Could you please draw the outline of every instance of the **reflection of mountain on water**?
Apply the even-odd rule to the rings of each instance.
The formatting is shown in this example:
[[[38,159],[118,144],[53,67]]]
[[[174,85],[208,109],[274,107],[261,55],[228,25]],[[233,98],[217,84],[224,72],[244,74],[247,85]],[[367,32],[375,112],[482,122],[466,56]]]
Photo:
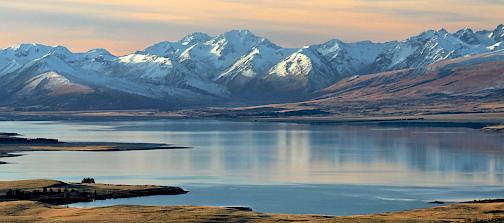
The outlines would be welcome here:
[[[149,178],[152,184],[205,183],[276,184],[295,183],[328,184],[430,185],[493,185],[504,183],[504,139],[501,135],[487,134],[479,130],[462,128],[404,127],[390,127],[357,125],[311,125],[279,123],[214,121],[208,120],[159,120],[155,121],[132,121],[97,123],[79,122],[36,123],[28,122],[3,122],[0,130],[11,129],[25,134],[30,138],[58,136],[62,141],[104,141],[165,143],[190,146],[195,149],[180,151],[155,151],[107,153],[77,153],[44,152],[10,159],[20,165],[4,165],[6,179],[16,179],[16,172],[23,171],[27,178],[58,178],[73,173],[85,173],[96,178],[115,179],[127,178],[129,182],[138,176],[142,183]],[[42,160],[58,160],[51,165],[43,165]]]
[[[452,129],[434,128],[404,128],[399,131],[376,131],[367,127],[346,126],[338,131],[324,135],[317,132],[313,132],[306,136],[311,142],[310,161],[320,166],[322,162],[334,172],[361,172],[375,173],[381,176],[391,174],[396,174],[400,176],[407,173],[424,175],[426,181],[430,177],[441,177],[448,181],[461,177],[473,183],[480,181],[495,183],[503,182],[504,164],[504,149],[503,138],[497,135],[483,134],[476,130],[461,129],[457,132]],[[405,179],[395,179],[395,181]]]

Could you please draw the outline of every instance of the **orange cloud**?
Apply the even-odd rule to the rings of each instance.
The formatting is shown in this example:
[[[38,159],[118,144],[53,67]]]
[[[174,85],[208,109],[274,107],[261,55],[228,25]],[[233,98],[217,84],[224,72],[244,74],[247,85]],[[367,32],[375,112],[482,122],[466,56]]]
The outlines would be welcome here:
[[[161,0],[140,1],[134,0],[28,0],[20,1],[0,0],[0,30],[8,30],[8,34],[0,37],[0,47],[4,47],[22,42],[38,42],[56,44],[64,44],[75,50],[86,50],[93,47],[107,48],[118,54],[132,52],[158,41],[179,39],[186,34],[197,31],[209,32],[215,34],[229,30],[246,28],[265,36],[282,45],[289,46],[299,46],[335,38],[340,38],[347,41],[354,41],[368,39],[378,41],[405,38],[427,29],[444,27],[453,30],[468,26],[476,28],[491,28],[503,21],[504,4],[490,0],[475,1],[469,0],[448,0],[444,1],[428,0],[385,0],[381,1],[369,0],[278,0],[274,1],[260,0]]]

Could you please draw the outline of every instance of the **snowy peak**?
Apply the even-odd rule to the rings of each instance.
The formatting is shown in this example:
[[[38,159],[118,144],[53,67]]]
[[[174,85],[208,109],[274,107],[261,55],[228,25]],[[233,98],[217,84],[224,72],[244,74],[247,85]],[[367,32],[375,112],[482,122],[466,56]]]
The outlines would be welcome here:
[[[499,48],[493,45],[497,43],[492,39],[488,37],[493,35],[493,32],[485,31],[480,31],[476,33],[470,29],[466,28],[458,31],[454,33],[450,33],[444,29],[436,31],[430,30],[422,33],[417,36],[411,37],[406,40],[398,42],[398,44],[390,49],[386,50],[377,57],[374,64],[370,67],[369,72],[377,72],[407,68],[420,67],[443,60],[487,52]]]
[[[292,54],[272,68],[269,75],[271,77],[291,79],[298,80],[298,85],[305,87],[311,90],[328,86],[331,83],[342,77],[337,77],[340,75],[333,70],[329,62],[317,51],[316,47],[305,47]],[[305,89],[297,89],[300,90],[307,90]]]
[[[305,47],[295,52],[275,66],[270,72],[270,75],[280,77],[291,77],[302,78],[307,77],[312,70],[314,64],[320,63],[320,57],[315,50],[309,47]]]
[[[208,45],[212,46],[211,53],[220,58],[220,60],[227,60],[223,57],[232,57],[231,60],[237,57],[241,57],[243,54],[247,53],[260,43],[266,41],[266,39],[255,36],[254,34],[247,30],[232,30],[216,37],[209,41]]]
[[[491,35],[495,41],[496,42],[500,42],[504,41],[504,25],[502,24],[500,24],[492,33],[492,35]]]
[[[475,45],[476,44],[480,44],[480,40],[479,40],[477,35],[473,31],[473,30],[468,28],[464,28],[456,32],[454,35],[455,36],[466,43]]]
[[[184,38],[179,41],[182,45],[193,45],[193,44],[205,42],[211,39],[211,36],[201,32],[197,32],[193,33],[184,37]]]
[[[205,42],[211,39],[209,35],[200,32],[196,32],[187,36],[176,42],[171,42],[167,41],[161,42],[146,48],[142,53],[150,54],[160,56],[171,58],[173,59],[178,57],[187,49],[193,46],[193,45]]]
[[[294,51],[293,49],[287,49],[281,48],[273,44],[269,44],[268,41],[255,47],[247,54],[243,56],[224,72],[214,79],[218,82],[236,88],[244,87],[249,82],[255,79],[264,77],[270,69]]]
[[[93,49],[83,53],[78,54],[81,56],[82,60],[91,59],[113,60],[118,58],[105,49],[99,48],[95,49]]]
[[[24,56],[26,56],[36,54],[45,54],[54,47],[39,44],[20,44],[18,45],[6,48],[2,50],[3,53],[12,52],[17,53],[19,57]]]
[[[248,30],[232,30],[220,35],[215,39],[219,40],[221,39],[225,39],[228,41],[237,44],[239,43],[246,44],[252,43],[253,44],[266,39],[257,36],[250,31]]]
[[[475,31],[467,28],[451,33],[444,29],[426,31],[401,41],[393,41],[382,43],[367,41],[349,43],[336,39],[320,44],[312,45],[301,48],[284,48],[247,30],[232,30],[213,37],[201,32],[193,33],[177,41],[167,41],[158,43],[148,47],[144,50],[124,56],[117,57],[104,49],[95,49],[85,52],[73,53],[63,46],[49,46],[38,44],[24,44],[0,50],[0,95],[18,91],[27,92],[49,92],[57,86],[73,87],[80,90],[84,86],[94,90],[118,94],[165,101],[175,99],[182,102],[209,103],[216,101],[245,101],[250,98],[256,102],[274,98],[282,101],[292,95],[306,98],[315,92],[348,77],[401,69],[424,67],[443,60],[497,51],[504,48],[504,26],[500,25],[492,30]]]
[[[118,58],[118,61],[124,63],[134,64],[145,63],[154,63],[167,64],[171,64],[171,62],[169,58],[161,57],[155,55],[135,54],[131,54],[121,57]]]
[[[51,96],[59,96],[69,94],[88,94],[93,92],[94,90],[86,86],[74,83],[65,77],[55,72],[48,72],[36,76],[32,78],[26,82],[23,88],[16,93],[18,97],[21,96],[25,97],[28,96],[40,96],[40,94],[47,94]]]
[[[21,44],[16,46],[7,48],[0,50],[0,58],[4,58],[2,59],[6,60],[24,62],[33,60],[44,56],[50,54],[56,55],[62,58],[72,57],[73,55],[68,49],[62,46],[48,46],[40,44]]]
[[[15,79],[20,76],[24,78],[51,72],[72,76],[77,76],[82,75],[77,68],[73,67],[70,63],[64,60],[60,55],[54,54],[47,54],[39,58],[38,58],[23,65],[17,70],[13,72],[8,75],[11,79]],[[24,75],[17,75],[22,74]]]
[[[171,58],[177,57],[181,53],[187,48],[183,45],[177,42],[161,42],[149,47],[147,47],[143,52],[139,52],[137,53],[142,53],[160,56]]]
[[[309,87],[314,89],[322,88],[331,82],[353,75],[424,66],[442,60],[502,49],[502,44],[498,44],[494,39],[484,36],[494,36],[501,28],[497,27],[496,30],[475,32],[467,28],[451,33],[444,29],[426,31],[402,41],[394,41],[383,43],[376,43],[367,41],[348,43],[335,39],[322,44],[309,46],[301,49],[287,49],[276,45],[265,38],[259,37],[247,30],[232,30],[214,37],[199,33],[192,34],[177,43],[165,42],[161,52],[155,52],[151,49],[145,51],[149,53],[169,58],[175,63],[184,68],[189,72],[199,75],[201,79],[206,79],[233,89],[237,95],[245,89],[250,91],[249,84],[263,79],[271,81],[278,81],[282,79],[296,79],[305,81],[299,88]],[[182,41],[189,44],[182,45]]]
[[[317,46],[308,46],[296,51],[281,61],[270,70],[268,75],[264,79],[263,84],[271,87],[267,90],[271,92],[271,97],[278,97],[278,95],[283,95],[288,98],[291,97],[302,97],[318,89],[324,88],[334,83],[338,80],[344,78],[335,70],[334,70],[330,62],[317,50]]]
[[[87,52],[79,53],[73,53],[65,47],[61,46],[48,46],[40,44],[22,44],[17,46],[6,48],[0,51],[0,77],[4,74],[8,73],[37,61],[46,61],[50,58],[54,58],[51,60],[61,60],[61,62],[57,62],[62,66],[68,66],[68,64],[73,63],[83,64],[96,61],[110,60],[114,60],[117,58],[105,49],[94,49]]]
[[[186,49],[178,58],[178,62],[187,67],[192,71],[199,74],[204,78],[211,80],[215,80],[220,75],[236,63],[242,58],[261,45],[266,45],[269,47],[277,47],[273,44],[264,38],[259,37],[247,30],[233,30],[217,36],[205,42],[196,44]]]
[[[328,60],[333,68],[339,73],[345,75],[351,73],[360,73],[363,68],[368,66],[373,63],[377,56],[387,48],[396,43],[395,42],[381,43],[374,43],[370,41],[366,41],[351,43],[345,43],[338,39],[334,39],[323,44],[316,46],[318,52],[324,56],[326,60]]]

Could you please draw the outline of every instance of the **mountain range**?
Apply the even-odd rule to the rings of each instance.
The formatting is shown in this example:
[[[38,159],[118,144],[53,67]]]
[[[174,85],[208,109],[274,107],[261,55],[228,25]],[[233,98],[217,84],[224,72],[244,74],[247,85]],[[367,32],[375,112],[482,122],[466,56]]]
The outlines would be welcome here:
[[[65,110],[92,109],[172,108],[214,106],[237,106],[317,100],[330,100],[327,98],[354,98],[387,97],[396,99],[405,96],[405,92],[382,93],[408,87],[407,83],[423,86],[427,82],[432,85],[429,90],[420,89],[413,94],[432,95],[491,95],[504,89],[502,70],[498,71],[491,80],[479,81],[479,77],[471,77],[474,82],[469,89],[464,88],[469,80],[454,79],[449,88],[439,87],[449,83],[437,81],[454,73],[453,67],[476,67],[480,64],[495,65],[504,60],[502,53],[504,49],[504,25],[499,25],[495,29],[476,31],[466,28],[453,33],[443,30],[430,30],[404,40],[379,43],[368,41],[348,43],[335,39],[324,43],[298,48],[284,48],[247,30],[233,30],[214,37],[203,33],[193,33],[175,42],[161,42],[134,53],[123,56],[116,56],[104,49],[95,49],[81,53],[74,53],[62,46],[47,46],[39,44],[23,44],[0,50],[0,106],[33,109]],[[471,71],[477,73],[486,69],[481,67]],[[442,69],[434,75],[430,71]],[[441,65],[445,60],[450,65]],[[414,82],[422,79],[425,83]]]

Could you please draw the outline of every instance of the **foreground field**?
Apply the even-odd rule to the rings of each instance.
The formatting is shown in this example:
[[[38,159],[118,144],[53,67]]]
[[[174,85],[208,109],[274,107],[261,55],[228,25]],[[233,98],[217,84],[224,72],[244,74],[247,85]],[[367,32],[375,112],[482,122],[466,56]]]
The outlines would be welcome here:
[[[120,198],[127,197],[186,193],[181,188],[150,185],[121,185],[86,183],[68,183],[52,180],[23,180],[19,181],[0,181],[0,222],[504,222],[504,200],[489,200],[476,203],[463,203],[437,207],[400,212],[342,217],[315,215],[277,214],[267,214],[255,212],[247,208],[237,207],[172,206],[142,206],[126,205],[92,208],[71,208],[54,204],[68,204],[74,202],[90,201],[96,199]],[[22,191],[31,195],[24,197],[7,197],[8,192],[13,190]],[[41,192],[44,188],[52,192]],[[69,192],[77,189],[78,193]],[[78,194],[88,194],[82,197]],[[61,190],[66,192],[55,192]],[[36,190],[40,191],[34,194]]]
[[[14,201],[10,202],[0,202],[0,222],[364,222],[480,222],[497,222],[504,219],[504,203],[468,204],[457,204],[441,207],[393,213],[344,217],[339,217],[311,215],[264,214],[232,208],[185,206],[117,206],[97,208],[70,208],[59,206],[53,206],[31,201]]]

